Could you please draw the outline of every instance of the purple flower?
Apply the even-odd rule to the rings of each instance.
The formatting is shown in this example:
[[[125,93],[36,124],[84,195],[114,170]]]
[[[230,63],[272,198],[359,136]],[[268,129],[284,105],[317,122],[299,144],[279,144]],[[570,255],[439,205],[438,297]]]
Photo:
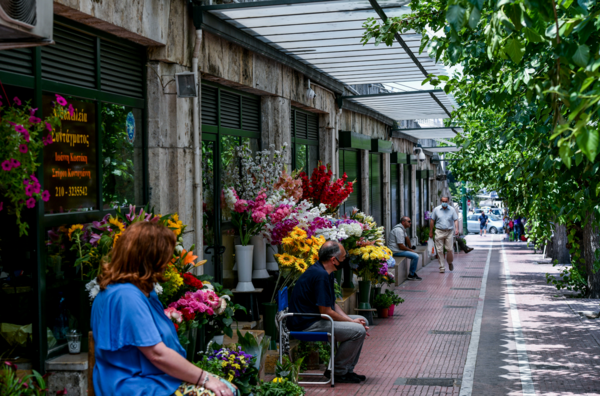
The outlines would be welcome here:
[[[60,95],[56,94],[57,103],[62,106],[63,106],[67,105],[67,101]]]
[[[38,182],[34,182],[33,185],[33,192],[37,194],[40,193],[41,186]]]
[[[23,133],[22,134],[27,132],[27,129],[25,128],[21,125],[15,125],[15,131],[19,133]]]
[[[32,175],[31,173],[30,178],[34,183],[38,183],[39,181],[35,175],[33,173]]]
[[[22,103],[18,97],[14,97],[13,101],[16,105],[20,106]]]
[[[53,143],[53,139],[51,134],[48,134],[43,140],[44,147],[45,146]]]
[[[30,116],[33,116],[38,109],[39,108],[32,108],[30,111]]]
[[[25,186],[29,185],[29,180],[28,179],[24,179],[23,182],[23,183]]]
[[[74,109],[72,105],[73,104],[69,104],[68,110],[71,117],[75,116],[74,115]]]
[[[9,171],[13,168],[12,167],[10,160],[7,160],[3,161],[1,166],[4,171]]]
[[[42,192],[42,200],[47,203],[50,198],[50,194],[48,190],[46,190]]]
[[[40,123],[42,120],[39,118],[34,116],[30,116],[29,121],[30,123],[35,124]]]
[[[3,207],[3,202],[0,202],[0,211],[2,211]]]
[[[33,184],[30,184],[26,186],[25,190],[25,194],[29,197],[31,197],[34,191],[34,187]]]
[[[98,243],[101,237],[101,235],[93,233],[92,233],[89,241],[92,246],[97,246]]]
[[[26,202],[26,207],[30,209],[35,207],[36,199],[32,197],[33,198],[29,198]]]
[[[19,151],[24,154],[28,152],[28,146],[26,144],[22,144],[20,145],[19,146]]]
[[[11,158],[11,166],[14,168],[16,168],[20,166],[22,164],[19,161],[13,158]]]
[[[50,123],[46,122],[45,121],[46,129],[50,132],[52,132],[52,127]]]

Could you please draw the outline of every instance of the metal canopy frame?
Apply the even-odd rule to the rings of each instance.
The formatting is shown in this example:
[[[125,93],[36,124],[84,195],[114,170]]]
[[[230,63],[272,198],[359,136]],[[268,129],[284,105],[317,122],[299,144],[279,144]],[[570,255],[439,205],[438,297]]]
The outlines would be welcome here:
[[[463,133],[463,129],[458,127],[434,127],[430,128],[416,128],[400,129],[392,130],[392,137],[399,137],[410,136],[414,138],[421,139],[429,139],[452,138],[459,134]]]

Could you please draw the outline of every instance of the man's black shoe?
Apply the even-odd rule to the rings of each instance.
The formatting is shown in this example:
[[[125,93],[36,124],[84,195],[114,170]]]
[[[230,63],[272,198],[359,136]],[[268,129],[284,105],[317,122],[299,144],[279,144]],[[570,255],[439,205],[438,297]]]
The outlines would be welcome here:
[[[352,383],[357,384],[361,382],[361,381],[357,376],[352,373],[347,373],[347,374],[340,376],[335,375],[335,383]]]
[[[348,373],[347,375],[351,376],[355,376],[354,377],[359,379],[361,382],[366,380],[366,376],[357,374],[355,373]]]
[[[407,278],[407,280],[412,281],[420,281],[423,279],[416,274],[414,275],[409,275]]]

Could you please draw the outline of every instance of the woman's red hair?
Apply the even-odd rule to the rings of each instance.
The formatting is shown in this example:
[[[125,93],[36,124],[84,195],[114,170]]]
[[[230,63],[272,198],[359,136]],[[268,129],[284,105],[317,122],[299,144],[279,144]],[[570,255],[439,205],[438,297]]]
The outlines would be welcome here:
[[[131,283],[147,294],[154,290],[154,283],[164,282],[163,274],[174,253],[176,242],[176,235],[166,226],[151,222],[138,222],[128,227],[117,240],[111,254],[111,261],[103,265],[102,273],[98,277],[98,282],[102,291],[109,285],[116,283]]]

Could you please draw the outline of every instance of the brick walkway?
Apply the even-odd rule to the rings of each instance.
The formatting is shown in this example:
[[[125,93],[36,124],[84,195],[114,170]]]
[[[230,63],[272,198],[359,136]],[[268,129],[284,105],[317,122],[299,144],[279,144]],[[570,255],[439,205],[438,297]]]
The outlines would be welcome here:
[[[456,255],[454,271],[439,274],[437,260],[418,272],[423,282],[406,282],[395,289],[407,301],[396,308],[395,317],[377,321],[365,343],[356,372],[368,376],[364,384],[337,384],[334,389],[327,386],[306,386],[307,395],[459,395],[485,267],[491,241],[494,239],[490,262],[479,344],[472,395],[523,395],[522,378],[523,364],[520,370],[506,289],[506,278],[502,260],[500,236],[490,237],[468,236],[469,245],[476,248],[472,253]],[[544,273],[552,270],[552,266],[537,264],[543,260],[523,243],[504,243],[512,284],[524,337],[533,386],[537,395],[600,395],[600,369],[600,347],[596,340],[600,334],[600,322],[583,319],[569,306],[576,300],[553,297],[561,294],[546,284]],[[597,301],[577,300],[587,310],[599,310]]]

